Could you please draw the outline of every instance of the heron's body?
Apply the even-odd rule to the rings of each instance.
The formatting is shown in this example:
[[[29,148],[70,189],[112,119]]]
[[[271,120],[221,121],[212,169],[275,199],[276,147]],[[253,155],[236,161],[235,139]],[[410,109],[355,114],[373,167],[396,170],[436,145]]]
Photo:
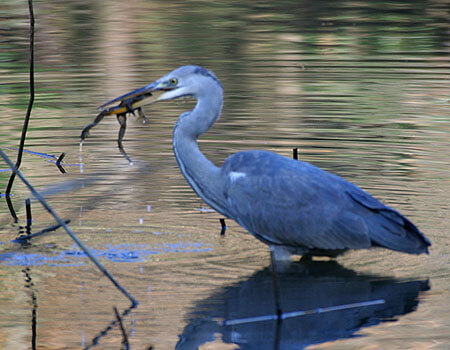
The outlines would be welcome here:
[[[322,170],[308,163],[294,160],[270,152],[258,151],[237,153],[229,158],[222,169],[224,175],[229,174],[224,193],[231,213],[227,214],[260,239],[268,244],[286,247],[289,251],[299,253],[318,253],[338,251],[382,246],[395,250],[411,253],[423,252],[425,248],[423,236],[415,226],[399,213],[383,204],[356,186],[333,174]],[[231,173],[246,174],[232,181]]]
[[[144,92],[162,90],[164,94],[157,100],[167,100],[188,95],[198,99],[194,110],[182,114],[176,124],[173,135],[173,149],[180,168],[187,181],[199,196],[216,211],[237,222],[257,238],[273,247],[292,253],[327,253],[331,255],[349,249],[370,248],[376,246],[413,254],[427,253],[430,242],[408,219],[393,209],[385,205],[358,187],[335,175],[305,162],[293,160],[268,151],[249,151],[237,153],[227,158],[222,167],[217,167],[205,157],[198,147],[197,138],[211,127],[221,114],[223,88],[215,76],[203,68],[195,66],[184,66],[175,70],[151,85],[111,101],[116,102],[140,91]]]

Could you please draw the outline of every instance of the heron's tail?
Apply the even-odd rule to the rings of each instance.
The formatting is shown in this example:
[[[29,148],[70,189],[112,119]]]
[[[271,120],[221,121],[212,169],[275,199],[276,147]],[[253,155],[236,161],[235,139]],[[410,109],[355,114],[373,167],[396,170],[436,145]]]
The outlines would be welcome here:
[[[372,213],[366,217],[369,224],[369,234],[373,245],[411,254],[420,254],[424,253],[428,254],[428,247],[432,245],[422,232],[409,220],[404,216],[395,210],[385,205],[363,191],[359,192],[352,191],[348,193],[351,197],[355,201],[366,208]]]
[[[394,250],[412,254],[420,254],[424,253],[428,254],[428,248],[432,244],[414,224],[401,214],[389,208],[390,209],[380,211],[376,218],[376,227],[371,227],[370,232],[371,239],[374,244]]]

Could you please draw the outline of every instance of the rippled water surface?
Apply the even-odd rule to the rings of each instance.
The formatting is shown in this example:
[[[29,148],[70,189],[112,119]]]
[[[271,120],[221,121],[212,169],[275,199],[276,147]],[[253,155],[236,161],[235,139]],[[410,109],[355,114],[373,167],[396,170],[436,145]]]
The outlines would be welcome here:
[[[132,349],[301,349],[448,349],[450,329],[449,214],[450,200],[449,11],[448,1],[258,1],[77,1],[35,1],[36,31],[35,43],[36,93],[21,170],[62,218],[71,220],[70,227],[115,277],[141,304],[129,311],[129,301],[104,278],[62,229],[21,245],[10,242],[26,230],[25,199],[31,195],[17,178],[13,190],[13,203],[20,220],[14,224],[3,196],[0,201],[0,349],[119,349],[123,336],[114,318],[113,305],[126,314],[122,319]],[[94,129],[80,152],[79,137],[82,128],[94,119],[98,106],[110,99],[148,83],[183,64],[198,64],[214,71],[226,89],[222,118],[199,140],[202,151],[219,166],[230,153],[252,149],[267,149],[291,157],[293,147],[299,147],[299,158],[345,177],[409,217],[433,241],[429,256],[413,256],[381,250],[351,252],[333,261],[296,264],[279,276],[281,309],[292,316],[278,323],[273,319],[275,305],[268,249],[229,219],[225,236],[220,236],[220,215],[210,209],[192,191],[180,173],[171,149],[171,130],[179,114],[193,107],[193,101],[167,102],[144,108],[150,120],[149,124],[130,118],[123,146],[135,163],[131,167],[116,148],[118,123],[110,116]],[[0,3],[0,148],[15,160],[28,98],[28,9],[24,1],[7,0]],[[32,201],[33,233],[55,223],[36,201]],[[2,162],[0,176],[2,193],[11,174]],[[63,175],[48,155],[59,156],[64,151]]]

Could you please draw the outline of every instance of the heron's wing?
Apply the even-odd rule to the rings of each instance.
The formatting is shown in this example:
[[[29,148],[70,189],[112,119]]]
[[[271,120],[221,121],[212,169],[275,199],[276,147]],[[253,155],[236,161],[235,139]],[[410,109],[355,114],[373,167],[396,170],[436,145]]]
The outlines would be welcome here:
[[[306,163],[295,161],[267,152],[241,152],[228,159],[222,168],[229,173],[225,193],[235,220],[251,232],[265,241],[286,245],[326,249],[364,248],[370,247],[367,224],[354,212],[354,202],[342,189],[342,179]]]
[[[269,152],[241,152],[229,158],[223,167],[224,173],[228,172],[225,194],[234,219],[252,233],[269,242],[287,245],[326,249],[367,248],[374,244],[392,249],[416,254],[426,252],[429,242],[425,237],[409,220],[393,209],[386,206],[358,187],[337,176],[306,163],[292,160]]]

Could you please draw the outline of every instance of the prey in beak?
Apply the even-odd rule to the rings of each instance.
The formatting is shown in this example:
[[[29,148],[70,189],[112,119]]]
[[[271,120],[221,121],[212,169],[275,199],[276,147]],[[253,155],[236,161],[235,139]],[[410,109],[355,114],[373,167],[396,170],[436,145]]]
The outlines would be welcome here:
[[[132,162],[124,150],[122,145],[122,141],[125,134],[126,128],[127,115],[130,114],[143,119],[143,123],[147,123],[148,119],[145,115],[142,108],[143,105],[150,104],[158,101],[160,96],[171,89],[155,82],[118,97],[104,104],[99,107],[100,111],[96,118],[82,130],[80,138],[81,138],[81,145],[88,136],[91,129],[101,122],[101,121],[105,116],[116,115],[120,128],[117,143],[120,151],[131,164]]]
[[[122,116],[126,117],[129,114],[136,116],[136,111],[140,118],[142,118],[144,123],[149,122],[142,109],[143,105],[152,103],[157,101],[159,96],[166,90],[159,88],[157,83],[153,83],[118,97],[104,104],[99,107],[100,111],[92,123],[88,124],[82,131],[81,136],[81,141],[85,140],[89,134],[90,129],[96,126],[105,116],[112,115],[116,115],[117,117]]]
[[[142,118],[144,123],[149,122],[142,109],[142,105],[150,104],[158,101],[167,100],[183,96],[183,90],[180,85],[177,78],[164,77],[159,80],[143,87],[118,97],[100,106],[100,112],[96,117],[93,122],[87,125],[82,131],[80,147],[89,134],[90,129],[96,126],[105,116],[112,115],[116,115],[118,121],[120,125],[119,135],[117,140],[119,149],[126,159],[132,164],[131,160],[126,153],[122,146],[122,142],[126,129],[127,114],[131,114],[135,116],[137,111],[138,116]]]

